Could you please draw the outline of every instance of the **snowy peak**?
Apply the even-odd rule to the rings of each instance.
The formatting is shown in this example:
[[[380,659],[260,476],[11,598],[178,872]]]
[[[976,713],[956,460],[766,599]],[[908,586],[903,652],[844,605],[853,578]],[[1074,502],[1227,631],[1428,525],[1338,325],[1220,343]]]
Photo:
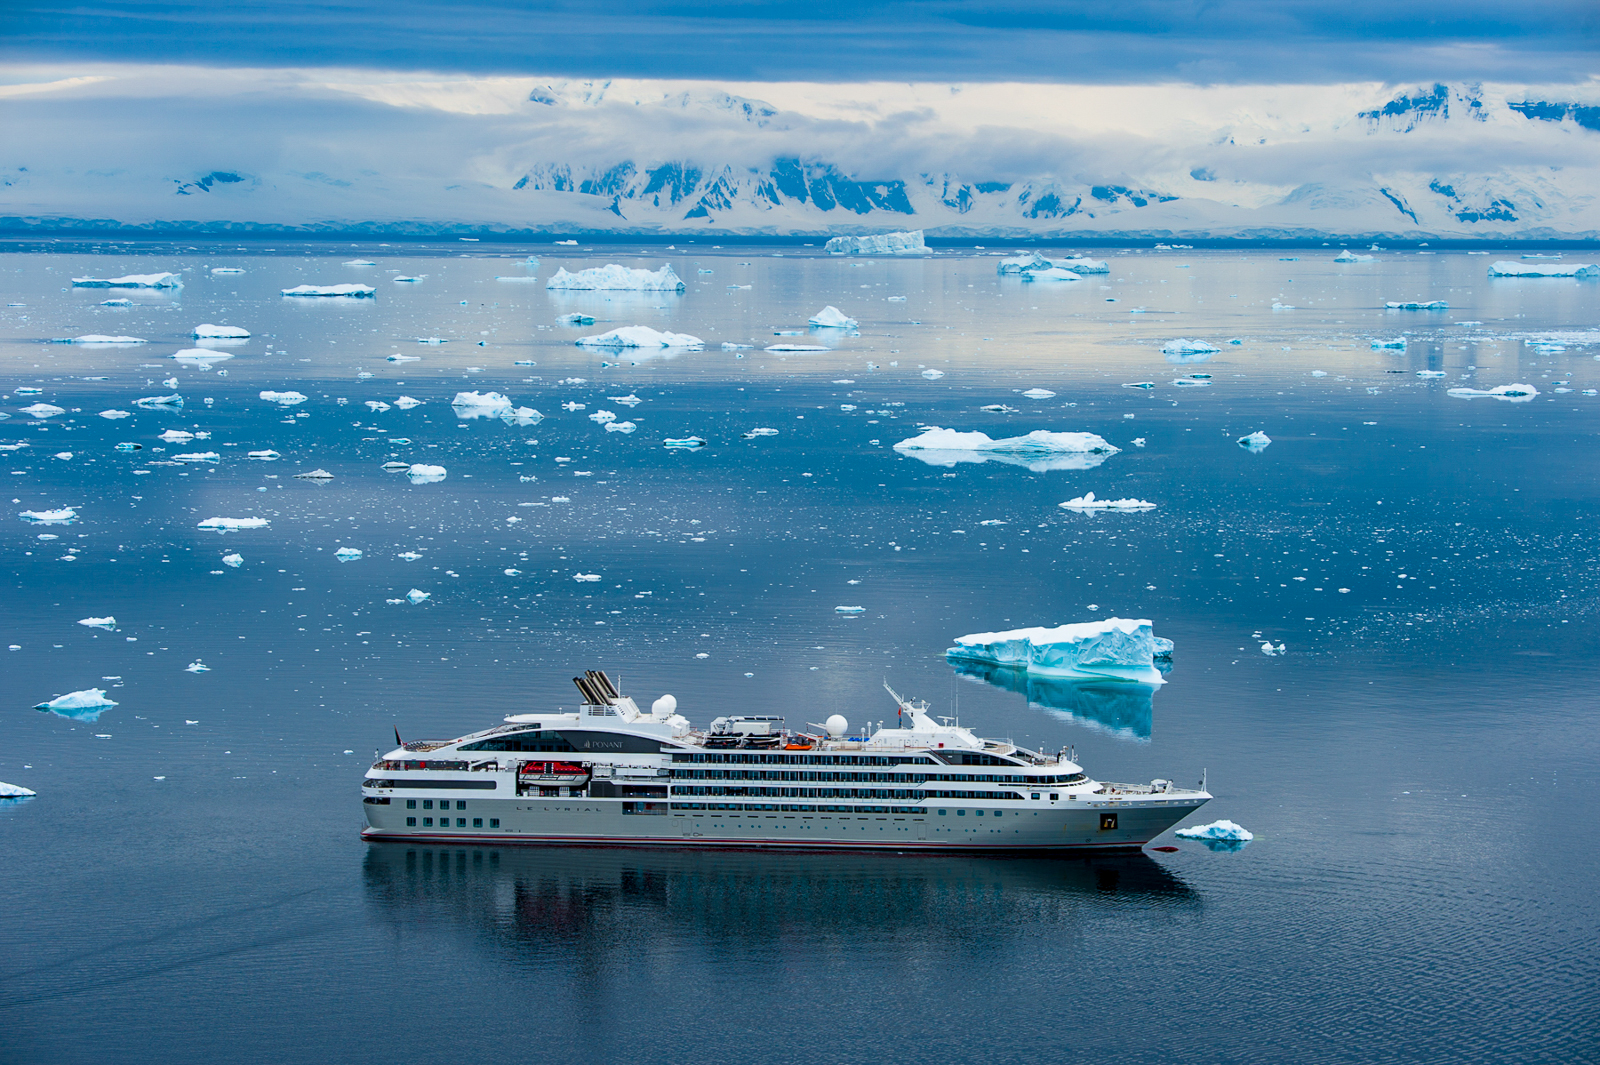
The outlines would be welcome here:
[[[1451,119],[1452,105],[1457,118],[1485,121],[1487,117],[1481,87],[1475,84],[1452,88],[1442,83],[1437,83],[1428,88],[1412,90],[1398,94],[1381,107],[1359,113],[1358,117],[1366,121],[1370,131],[1387,130],[1398,132],[1409,132],[1422,126],[1445,122]]]

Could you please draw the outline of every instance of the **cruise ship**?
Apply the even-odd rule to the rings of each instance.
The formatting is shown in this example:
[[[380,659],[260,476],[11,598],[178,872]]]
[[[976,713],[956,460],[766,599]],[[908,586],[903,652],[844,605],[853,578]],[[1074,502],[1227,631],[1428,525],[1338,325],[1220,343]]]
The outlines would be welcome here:
[[[1145,785],[1091,780],[1066,750],[1052,755],[979,736],[885,686],[897,705],[897,722],[853,730],[841,714],[796,730],[774,716],[726,716],[696,730],[668,694],[644,711],[600,670],[573,679],[583,702],[574,712],[510,715],[498,726],[455,739],[405,742],[376,758],[361,785],[368,840],[443,843],[910,850],[954,852],[1054,852],[1138,849],[1211,799],[1210,794],[1158,778]]]

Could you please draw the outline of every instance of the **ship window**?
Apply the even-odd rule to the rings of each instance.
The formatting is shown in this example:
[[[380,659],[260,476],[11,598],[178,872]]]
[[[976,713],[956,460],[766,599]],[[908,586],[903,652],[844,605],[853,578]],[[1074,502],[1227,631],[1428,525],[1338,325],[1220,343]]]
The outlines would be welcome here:
[[[417,809],[417,799],[406,799],[406,809]]]
[[[459,810],[465,810],[467,807],[467,802],[464,800],[457,800],[456,808]]]
[[[957,812],[958,816],[965,816],[967,811],[963,810],[958,810]]]
[[[413,816],[406,818],[406,822],[408,827],[415,827],[417,823],[417,818]]]
[[[467,819],[459,817],[456,819],[457,827],[466,827]]]
[[[433,817],[425,817],[423,820],[424,826],[431,827],[433,824]]]
[[[473,828],[483,828],[483,820],[480,816],[479,818],[473,818]]]
[[[423,800],[423,809],[433,809],[433,800]],[[431,825],[431,818],[429,822]]]
[[[998,810],[993,812],[993,816],[998,817],[1002,816],[1003,812]]]
[[[1031,800],[1040,800],[1040,793],[1031,793]]]
[[[497,818],[490,818],[490,828],[500,828],[500,820]]]
[[[945,816],[947,811],[942,809],[938,811],[938,815]]]
[[[976,816],[983,816],[986,812],[982,809],[975,810]]]

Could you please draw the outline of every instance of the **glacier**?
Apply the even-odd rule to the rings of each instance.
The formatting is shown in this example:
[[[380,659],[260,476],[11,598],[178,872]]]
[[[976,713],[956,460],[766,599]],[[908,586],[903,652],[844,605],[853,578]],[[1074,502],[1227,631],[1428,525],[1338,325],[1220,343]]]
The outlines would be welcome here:
[[[1013,668],[1046,676],[1100,678],[1128,681],[1154,686],[1166,683],[1155,663],[1172,655],[1173,642],[1154,636],[1150,620],[1109,618],[1104,621],[1070,624],[1052,628],[1038,627],[961,635],[945,653],[953,661],[971,661]]]
[[[1489,267],[1488,274],[1492,277],[1567,278],[1593,278],[1600,277],[1600,265],[1590,264],[1565,264],[1534,265],[1510,261],[1497,261]]]
[[[703,348],[704,343],[700,338],[687,334],[659,331],[649,326],[629,326],[616,329],[603,334],[581,338],[574,342],[578,346],[618,349],[627,348],[677,348],[698,350]]]
[[[684,292],[685,285],[668,264],[655,271],[628,267],[617,264],[609,264],[605,266],[585,269],[571,274],[563,267],[547,282],[546,289],[583,291],[608,290],[671,292]]]
[[[1022,436],[994,440],[981,431],[966,432],[931,426],[915,437],[894,444],[894,450],[918,459],[930,465],[951,467],[960,462],[998,461],[1023,466],[1034,472],[1071,469],[1092,469],[1120,450],[1095,433],[1036,430]]]
[[[101,278],[89,277],[73,278],[71,284],[76,287],[96,287],[100,288],[113,287],[162,289],[174,289],[183,287],[181,276],[175,273],[166,272],[150,274],[128,275],[115,278]]]
[[[836,236],[827,241],[824,249],[828,254],[846,255],[919,255],[928,253],[924,231],[918,230],[865,236]]]

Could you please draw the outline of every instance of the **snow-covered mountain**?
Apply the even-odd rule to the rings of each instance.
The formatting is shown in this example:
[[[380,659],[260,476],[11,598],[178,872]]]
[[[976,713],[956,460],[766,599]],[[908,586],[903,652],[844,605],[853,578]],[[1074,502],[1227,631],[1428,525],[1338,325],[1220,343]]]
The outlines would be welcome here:
[[[249,73],[186,70],[152,85],[127,72],[0,89],[14,135],[0,177],[0,225],[7,229],[284,230],[401,234],[546,233],[816,235],[918,228],[933,237],[1088,238],[1313,238],[1600,239],[1600,84],[1541,87],[1468,85],[1291,87],[859,86],[714,86],[709,84],[488,78],[428,81],[308,72],[253,81]],[[782,93],[781,104],[734,92],[751,87]]]

